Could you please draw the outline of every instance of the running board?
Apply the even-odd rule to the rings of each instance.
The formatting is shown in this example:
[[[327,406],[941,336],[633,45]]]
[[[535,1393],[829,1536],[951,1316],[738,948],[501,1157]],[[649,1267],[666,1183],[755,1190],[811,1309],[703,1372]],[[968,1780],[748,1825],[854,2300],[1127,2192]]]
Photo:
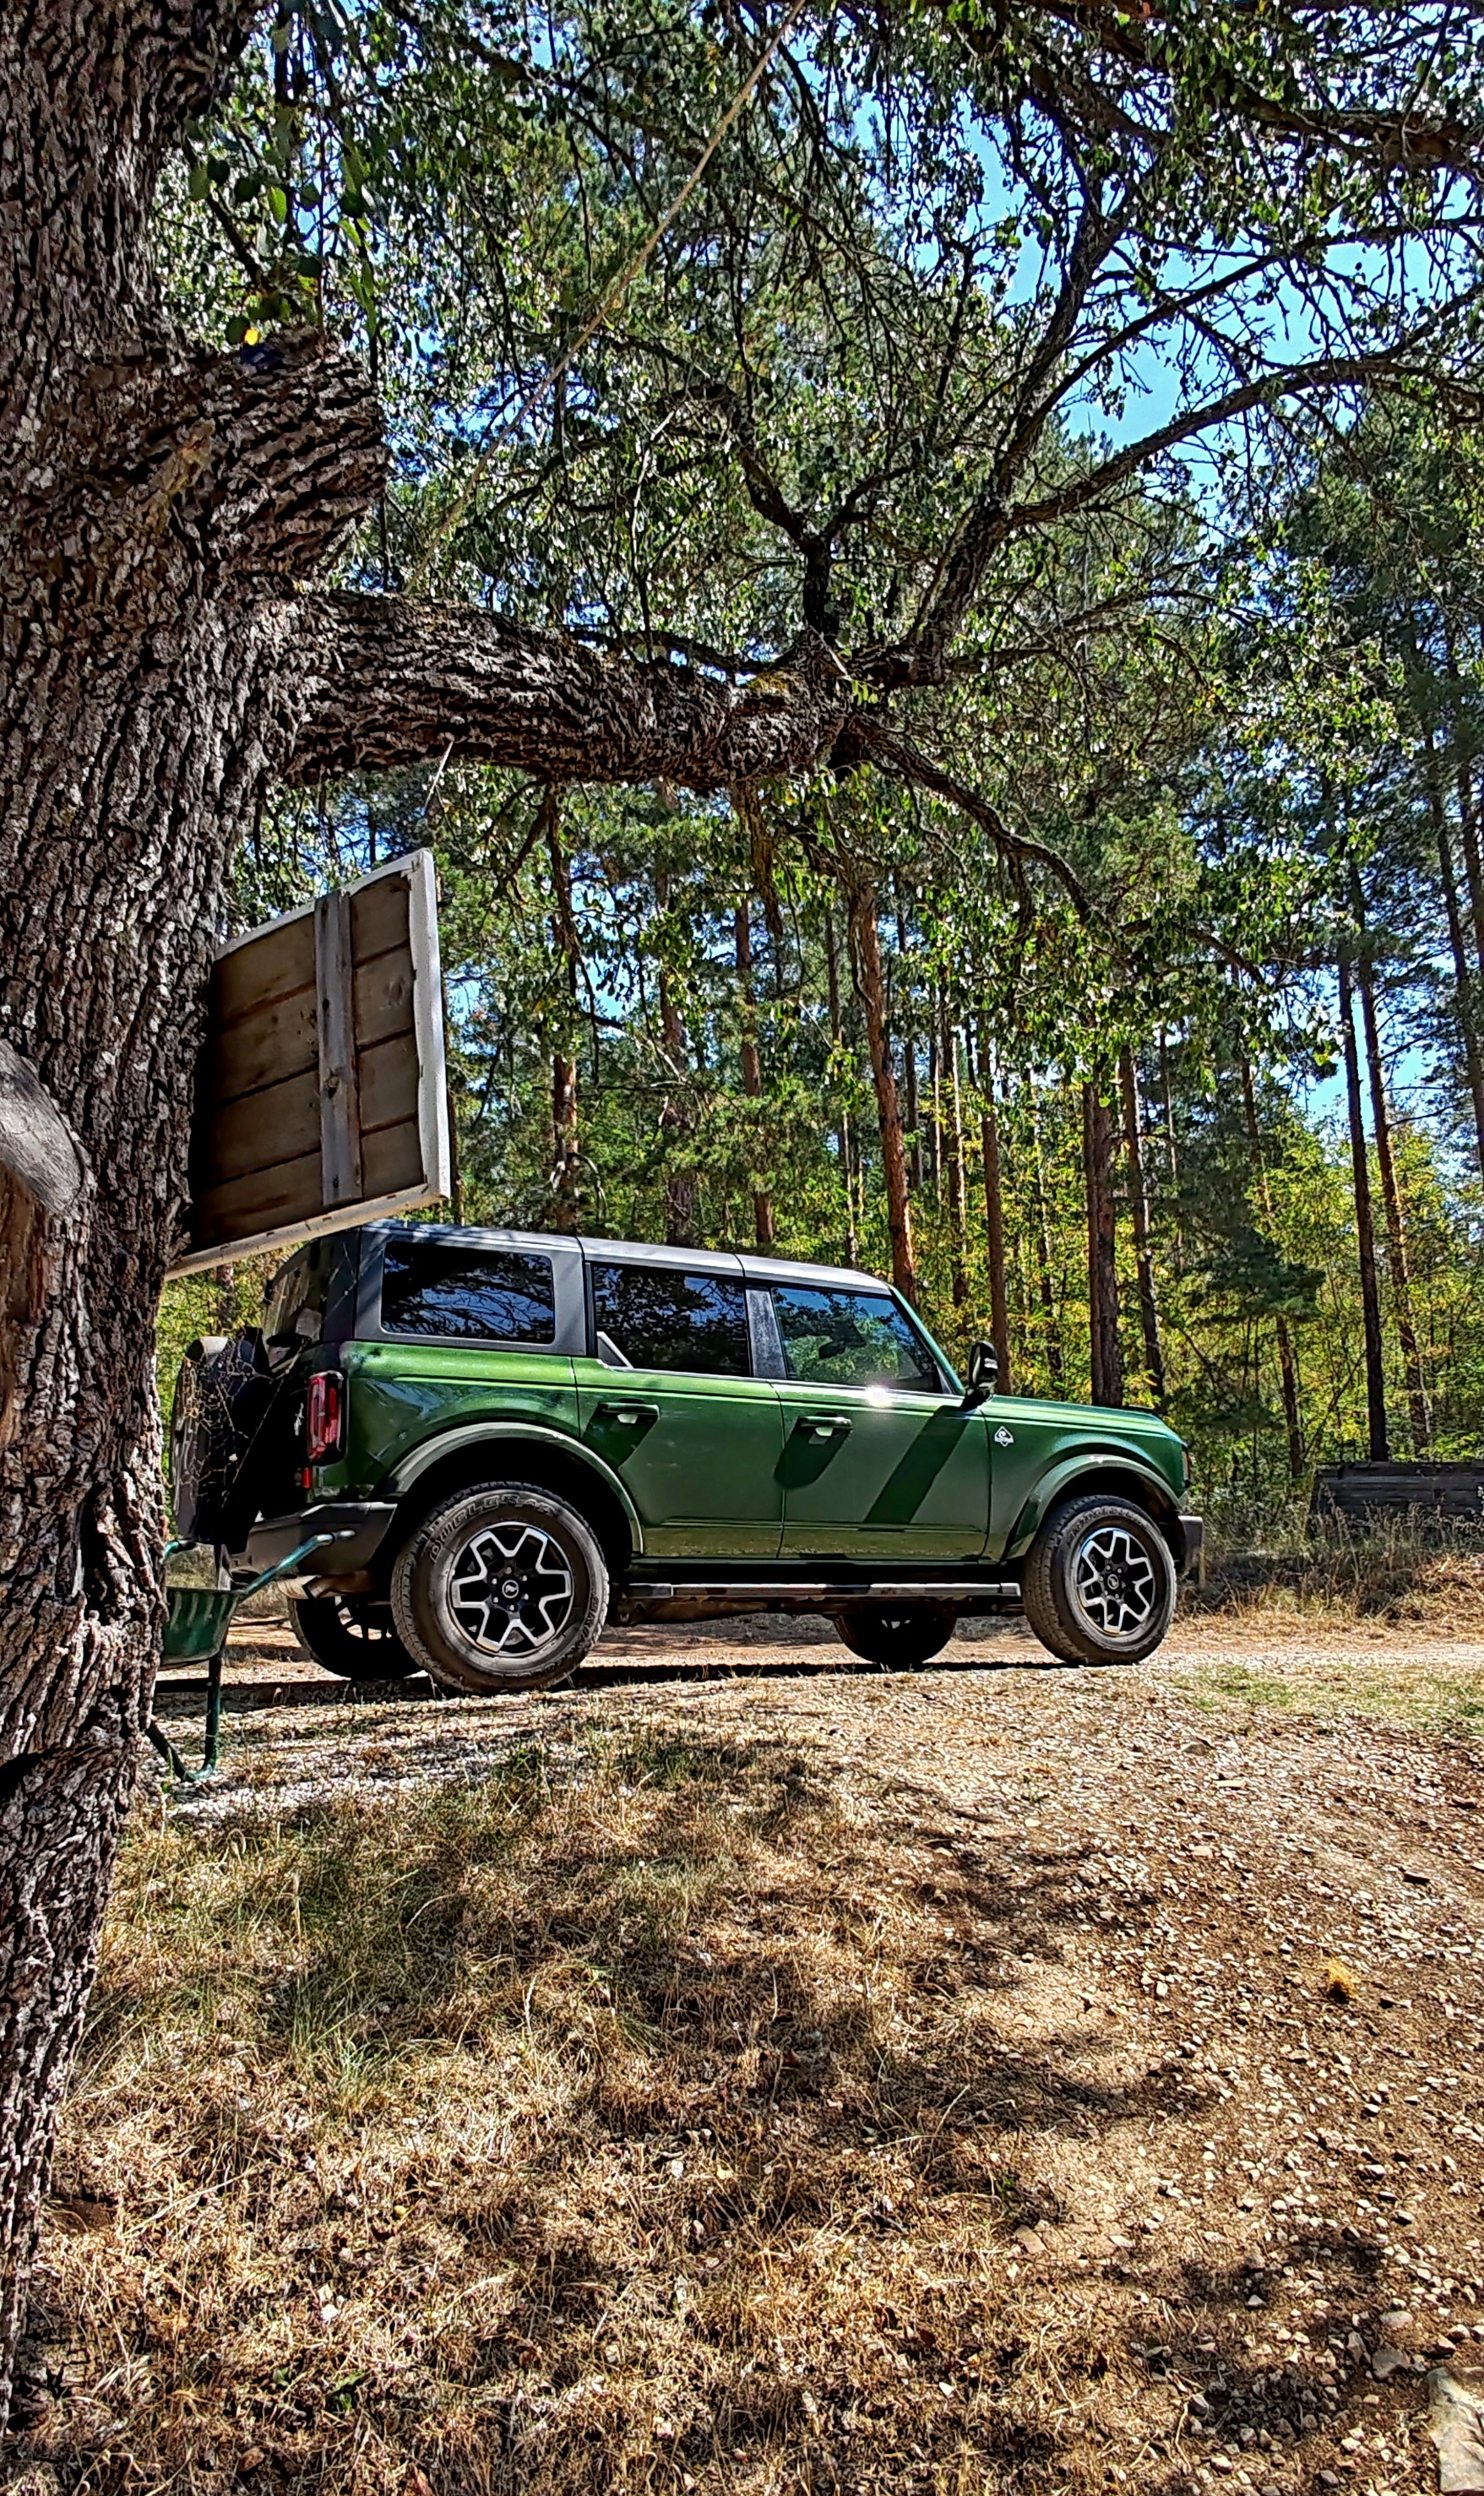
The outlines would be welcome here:
[[[812,1607],[914,1602],[964,1604],[978,1599],[989,1603],[1021,1602],[1023,1590],[1019,1580],[836,1582],[737,1580],[709,1582],[631,1580],[623,1591],[628,1603],[717,1603],[746,1600],[761,1604]]]

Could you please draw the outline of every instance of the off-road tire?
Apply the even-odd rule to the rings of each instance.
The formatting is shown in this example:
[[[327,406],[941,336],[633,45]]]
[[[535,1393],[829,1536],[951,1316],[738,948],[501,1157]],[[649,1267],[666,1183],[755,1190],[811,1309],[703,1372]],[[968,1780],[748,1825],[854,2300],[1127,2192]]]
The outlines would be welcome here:
[[[950,1640],[957,1617],[956,1607],[926,1603],[847,1610],[834,1617],[839,1638],[857,1656],[889,1669],[912,1669],[936,1656]]]
[[[537,1485],[496,1482],[459,1492],[437,1507],[418,1524],[397,1554],[391,1576],[391,1607],[397,1632],[410,1654],[445,1689],[488,1695],[543,1688],[560,1679],[588,1654],[605,1624],[609,1594],[608,1570],[597,1535],[579,1512],[554,1493]]]
[[[1158,1649],[1169,1629],[1177,1596],[1177,1575],[1170,1549],[1158,1524],[1137,1504],[1114,1494],[1084,1493],[1067,1498],[1050,1512],[1035,1539],[1024,1569],[1024,1610],[1034,1634],[1053,1654],[1069,1663],[1096,1665],[1137,1664]]]
[[[358,1597],[325,1594],[290,1599],[289,1609],[297,1636],[317,1663],[329,1672],[355,1682],[372,1683],[404,1679],[421,1669],[397,1634],[388,1603]]]

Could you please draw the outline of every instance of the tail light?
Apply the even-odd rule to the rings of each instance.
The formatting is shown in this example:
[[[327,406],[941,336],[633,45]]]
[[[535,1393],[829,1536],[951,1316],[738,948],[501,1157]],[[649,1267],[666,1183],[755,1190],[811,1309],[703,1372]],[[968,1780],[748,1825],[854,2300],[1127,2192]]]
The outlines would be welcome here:
[[[340,1452],[345,1418],[345,1383],[341,1374],[331,1371],[320,1371],[313,1374],[308,1383],[305,1427],[306,1455],[311,1463],[320,1463]]]

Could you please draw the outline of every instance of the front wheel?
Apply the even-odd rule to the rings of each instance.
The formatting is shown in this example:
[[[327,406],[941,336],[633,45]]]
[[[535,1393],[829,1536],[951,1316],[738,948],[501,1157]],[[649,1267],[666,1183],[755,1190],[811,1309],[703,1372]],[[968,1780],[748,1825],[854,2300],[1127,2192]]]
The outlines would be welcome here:
[[[409,1653],[397,1635],[388,1604],[334,1594],[290,1598],[290,1611],[297,1635],[316,1662],[327,1670],[357,1683],[404,1679],[420,1669],[416,1659]]]
[[[493,1482],[456,1494],[432,1511],[399,1552],[392,1571],[391,1601],[394,1622],[405,1646],[442,1687],[462,1692],[507,1694],[549,1686],[585,1658],[603,1630],[608,1605],[608,1573],[601,1545],[586,1519],[558,1495],[535,1485]]]
[[[1039,1641],[1064,1661],[1085,1664],[1131,1664],[1144,1660],[1163,1641],[1173,1616],[1178,1584],[1170,1549],[1155,1521],[1132,1502],[1115,1495],[1092,1493],[1069,1498],[1049,1513],[1033,1544],[1024,1570],[1024,1610]]]
[[[842,1642],[861,1658],[888,1669],[911,1669],[935,1657],[950,1639],[957,1616],[953,1607],[910,1604],[899,1607],[853,1608],[835,1617],[835,1626]]]

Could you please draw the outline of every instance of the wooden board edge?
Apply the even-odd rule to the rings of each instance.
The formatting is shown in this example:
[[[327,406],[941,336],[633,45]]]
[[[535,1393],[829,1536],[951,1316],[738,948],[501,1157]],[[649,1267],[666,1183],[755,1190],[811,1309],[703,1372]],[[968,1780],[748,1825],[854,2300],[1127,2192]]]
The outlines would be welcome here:
[[[440,1201],[448,1192],[447,1184],[434,1188],[421,1181],[415,1185],[380,1198],[304,1217],[263,1232],[201,1248],[194,1248],[167,1267],[166,1280],[171,1280],[281,1247],[286,1249],[328,1232],[356,1228]]]
[[[446,1059],[446,1027],[435,859],[431,849],[423,848],[409,854],[409,946],[414,974],[412,1001],[419,1075],[417,1111],[422,1167],[429,1192],[426,1201],[448,1197],[452,1188],[451,1150]]]
[[[432,858],[432,852],[421,848],[396,856],[347,886],[338,889],[349,899],[369,886],[392,876],[406,876],[415,885],[418,881],[417,860]],[[227,941],[213,953],[213,963],[220,961],[269,931],[313,917],[318,901],[313,900],[298,909],[284,913]]]

